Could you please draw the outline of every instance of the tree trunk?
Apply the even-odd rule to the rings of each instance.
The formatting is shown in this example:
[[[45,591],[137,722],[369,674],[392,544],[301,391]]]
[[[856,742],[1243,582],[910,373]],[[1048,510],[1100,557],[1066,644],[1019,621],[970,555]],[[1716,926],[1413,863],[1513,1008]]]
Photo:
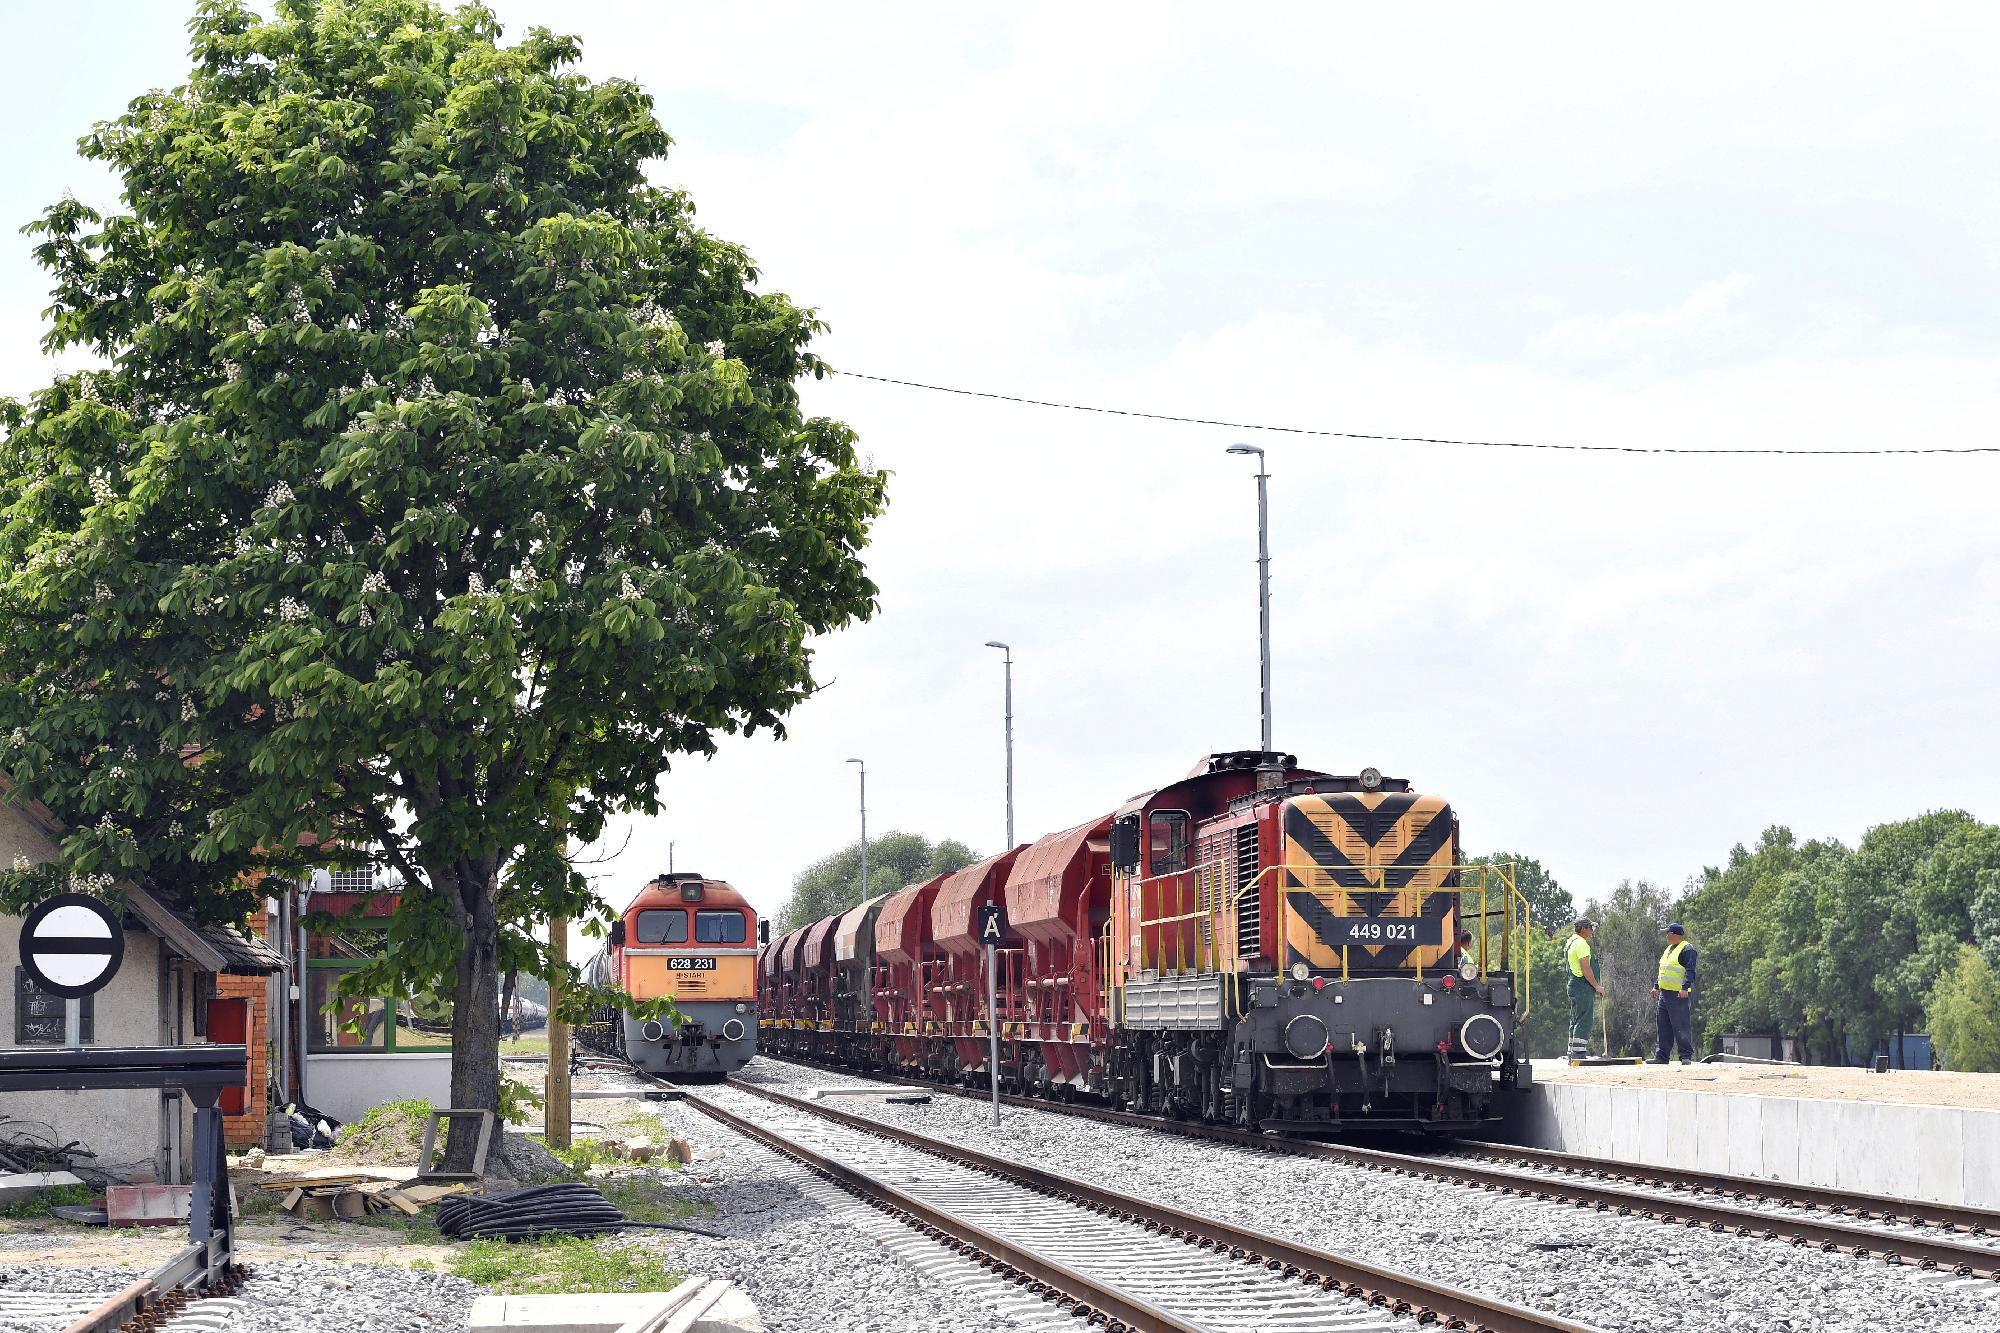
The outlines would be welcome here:
[[[464,938],[453,994],[451,1100],[452,1108],[498,1110],[500,1089],[499,1049],[500,1023],[498,955],[497,875],[452,886],[464,910]],[[452,1134],[446,1150],[444,1170],[471,1171],[477,1134]]]

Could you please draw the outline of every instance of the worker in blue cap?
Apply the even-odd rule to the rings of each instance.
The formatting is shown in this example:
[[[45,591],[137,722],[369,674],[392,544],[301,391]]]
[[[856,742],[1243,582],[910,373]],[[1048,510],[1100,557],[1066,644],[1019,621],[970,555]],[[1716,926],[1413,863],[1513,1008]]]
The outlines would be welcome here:
[[[1694,1062],[1691,1011],[1691,1002],[1698,952],[1686,942],[1684,926],[1676,921],[1666,927],[1667,945],[1660,959],[1654,996],[1656,1007],[1658,1040],[1652,1063],[1668,1064],[1670,1051],[1677,1048],[1683,1064]]]

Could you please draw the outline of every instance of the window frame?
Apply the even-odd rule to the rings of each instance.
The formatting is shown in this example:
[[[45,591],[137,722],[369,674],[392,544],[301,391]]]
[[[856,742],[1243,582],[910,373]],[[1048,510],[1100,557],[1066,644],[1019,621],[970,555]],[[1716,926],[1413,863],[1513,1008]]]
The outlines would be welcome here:
[[[326,1046],[319,1043],[316,1021],[309,1030],[306,1055],[352,1055],[449,1054],[455,1048],[450,1044],[423,1043],[409,1044],[398,1041],[399,1020],[398,997],[372,994],[358,999],[375,999],[382,1003],[387,1014],[383,1029],[383,1043],[378,1046]],[[322,971],[339,973],[357,970],[380,957],[379,952],[366,959],[331,958],[309,958],[305,960],[309,973],[304,991],[305,1002],[310,1004],[312,997],[311,972]],[[378,932],[386,944],[387,920],[365,919],[343,923],[342,933],[350,935],[363,930]],[[320,1011],[313,1011],[316,1020]]]
[[[725,907],[721,908],[697,908],[694,913],[694,944],[699,945],[745,945],[750,939],[750,929],[747,916],[741,908]],[[734,919],[738,924],[738,933],[734,939],[703,939],[701,932],[702,919],[704,917],[726,917]]]
[[[16,964],[15,969],[14,1010],[14,1045],[18,1047],[43,1047],[64,1048],[67,1039],[66,1000],[37,986],[23,966]],[[37,998],[51,999],[63,1006],[62,1034],[52,1041],[31,1039],[25,1034],[29,1000]],[[81,1043],[86,1046],[95,1044],[94,1019],[94,994],[80,997],[79,1036]]]
[[[630,931],[631,939],[627,947],[654,947],[664,945],[685,945],[690,942],[689,935],[692,927],[687,906],[676,905],[671,907],[656,907],[642,908],[634,917]],[[657,915],[663,917],[678,917],[681,923],[679,938],[645,939],[643,933],[643,925],[648,917]]]

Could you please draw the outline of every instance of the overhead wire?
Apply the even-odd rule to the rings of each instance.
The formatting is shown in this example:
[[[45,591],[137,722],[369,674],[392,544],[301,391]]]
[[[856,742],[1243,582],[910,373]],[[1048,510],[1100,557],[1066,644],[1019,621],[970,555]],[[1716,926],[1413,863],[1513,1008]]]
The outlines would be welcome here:
[[[828,367],[829,373],[851,379],[956,396],[1083,413],[1237,430],[1362,441],[1454,446],[1491,449],[1600,453],[1729,456],[1858,456],[1961,455],[2000,453],[2000,444],[1983,446],[1878,446],[1854,448],[1757,446],[1739,448],[1577,443],[1523,440],[1476,439],[1380,433],[1233,421],[1153,411],[1070,402],[954,386]]]

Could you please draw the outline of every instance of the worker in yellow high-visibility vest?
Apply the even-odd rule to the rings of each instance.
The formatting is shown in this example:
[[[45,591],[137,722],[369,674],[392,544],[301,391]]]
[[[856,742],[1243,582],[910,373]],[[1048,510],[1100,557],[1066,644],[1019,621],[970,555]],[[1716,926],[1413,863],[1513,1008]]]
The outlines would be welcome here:
[[[1596,998],[1605,993],[1595,974],[1590,940],[1594,932],[1594,924],[1589,918],[1578,918],[1564,952],[1568,973],[1568,994],[1570,1013],[1568,1053],[1571,1058],[1589,1055],[1589,1039],[1594,1017]]]
[[[1653,995],[1656,1003],[1658,1040],[1652,1063],[1667,1064],[1671,1050],[1677,1048],[1684,1065],[1694,1062],[1691,1015],[1691,1000],[1698,952],[1686,942],[1684,927],[1676,922],[1666,927],[1667,944],[1660,961]]]

